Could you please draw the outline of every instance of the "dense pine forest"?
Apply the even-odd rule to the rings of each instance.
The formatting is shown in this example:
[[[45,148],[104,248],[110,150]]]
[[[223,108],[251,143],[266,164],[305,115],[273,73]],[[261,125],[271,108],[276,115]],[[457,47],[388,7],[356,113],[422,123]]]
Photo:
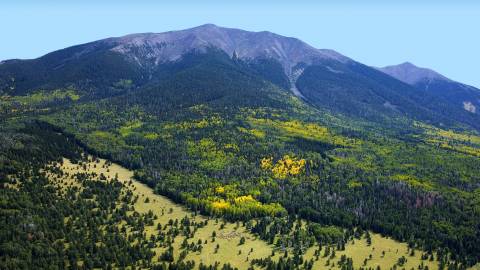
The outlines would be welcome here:
[[[252,259],[249,267],[268,269],[312,269],[314,259],[308,260],[303,257],[308,248],[318,246],[317,258],[342,250],[347,242],[377,233],[408,244],[409,250],[422,250],[424,259],[435,261],[440,269],[466,269],[480,261],[480,137],[473,124],[456,122],[442,114],[417,105],[411,98],[398,98],[398,110],[390,111],[375,94],[381,92],[382,98],[397,97],[386,90],[397,85],[410,95],[408,86],[362,67],[329,66],[343,70],[345,78],[337,88],[339,95],[314,90],[326,89],[338,79],[338,72],[328,76],[320,66],[307,69],[297,83],[304,96],[294,95],[289,89],[288,78],[278,75],[279,65],[271,61],[247,62],[213,49],[206,52],[186,55],[182,61],[162,66],[150,74],[153,79],[143,77],[143,71],[124,67],[125,63],[114,54],[102,55],[101,62],[90,63],[97,55],[87,59],[67,76],[42,78],[41,74],[25,76],[26,64],[7,74],[5,65],[0,66],[2,89],[0,103],[0,139],[1,223],[0,269],[112,269],[234,269],[227,261],[216,265],[206,265],[173,256],[173,238],[185,234],[184,257],[190,252],[201,252],[203,241],[188,243],[190,232],[207,225],[187,218],[164,224],[153,237],[147,237],[143,228],[157,220],[153,214],[128,214],[137,198],[128,191],[128,184],[114,179],[102,179],[102,175],[74,174],[81,187],[70,185],[65,189],[55,188],[49,179],[64,174],[57,167],[65,157],[82,167],[100,157],[120,164],[133,171],[135,179],[147,185],[157,193],[187,207],[193,214],[207,217],[206,223],[219,220],[241,224],[257,237],[285,252],[285,256]],[[342,269],[354,269],[351,259],[345,256],[336,265]],[[350,89],[368,89],[369,96],[348,97]],[[43,60],[36,63],[46,70],[53,64]],[[103,70],[113,66],[121,67],[112,74]],[[166,250],[159,254],[151,251],[159,245]],[[96,72],[102,73],[95,81],[87,78]],[[34,89],[42,79],[49,82],[38,88]],[[349,100],[340,105],[334,98]],[[401,269],[404,262],[400,260],[395,267]],[[358,102],[363,99],[370,100],[371,104]],[[72,81],[72,76],[86,79]]]

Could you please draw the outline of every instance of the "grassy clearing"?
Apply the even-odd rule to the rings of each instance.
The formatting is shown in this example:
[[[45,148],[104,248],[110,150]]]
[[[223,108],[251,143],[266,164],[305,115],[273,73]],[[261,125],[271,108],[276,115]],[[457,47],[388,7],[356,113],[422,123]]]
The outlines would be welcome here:
[[[176,220],[180,221],[183,217],[187,216],[196,222],[207,222],[206,226],[199,228],[194,234],[193,238],[187,239],[188,243],[202,243],[203,250],[199,251],[189,251],[184,260],[195,260],[197,267],[201,262],[208,265],[228,263],[239,269],[247,269],[250,265],[250,261],[255,258],[266,258],[272,255],[275,247],[266,243],[247,231],[241,223],[231,223],[216,219],[210,219],[204,216],[196,215],[165,197],[154,193],[152,189],[141,183],[133,180],[133,172],[100,158],[96,163],[91,157],[92,161],[83,165],[71,163],[68,159],[64,159],[60,168],[64,173],[64,177],[52,176],[53,181],[58,187],[75,186],[81,188],[81,183],[76,182],[72,175],[80,172],[100,175],[104,175],[108,180],[116,177],[123,183],[125,188],[131,190],[139,198],[134,204],[135,211],[142,213],[147,213],[151,210],[156,217],[153,226],[146,226],[144,232],[149,237],[158,233],[157,227],[158,223],[163,226],[171,220]],[[407,245],[382,236],[377,234],[371,234],[372,243],[368,245],[366,239],[356,239],[347,243],[344,251],[336,250],[335,257],[324,256],[325,247],[321,250],[319,258],[315,261],[313,269],[339,269],[338,261],[342,255],[352,258],[354,268],[367,267],[389,269],[395,265],[401,269],[417,269],[420,264],[427,265],[429,269],[438,269],[437,261],[421,260],[422,251],[416,250],[413,257]],[[179,257],[182,250],[181,245],[186,237],[178,234],[173,243],[175,260]],[[315,251],[319,247],[310,247],[303,256],[305,260],[315,259]],[[159,261],[159,255],[167,249],[161,246],[152,247],[156,254],[154,261]],[[273,260],[278,260],[284,253],[276,250]],[[403,255],[407,261],[399,267],[397,263]],[[245,237],[245,244],[239,245],[241,237]]]
[[[430,269],[438,269],[438,261],[421,260],[422,251],[416,250],[414,255],[410,257],[410,251],[406,243],[402,243],[380,235],[371,233],[371,245],[368,245],[365,238],[353,240],[347,244],[344,251],[336,251],[336,257],[330,260],[330,265],[327,267],[327,262],[330,257],[324,257],[324,250],[322,250],[319,260],[315,262],[314,269],[334,269],[338,268],[338,263],[337,263],[342,255],[352,258],[355,269],[361,267],[368,268],[370,267],[374,269],[379,266],[383,269],[389,269],[398,263],[398,261],[403,255],[406,259],[406,263],[401,266],[396,265],[401,269],[418,269],[418,266],[423,263],[425,265]],[[315,246],[307,251],[306,256],[308,258],[312,257],[316,248]],[[367,260],[365,265],[364,263],[366,258]]]
[[[198,265],[201,261],[205,264],[213,264],[217,262],[223,263],[228,262],[233,266],[242,269],[247,269],[250,265],[250,260],[254,258],[261,258],[268,257],[272,251],[272,247],[268,245],[246,230],[241,224],[229,223],[225,223],[221,220],[215,220],[202,216],[193,216],[192,212],[173,202],[167,198],[154,193],[152,189],[141,183],[133,180],[131,186],[129,183],[133,176],[133,172],[126,169],[116,164],[106,165],[106,160],[100,159],[99,163],[89,162],[85,171],[82,166],[76,164],[72,164],[68,159],[64,159],[62,167],[63,171],[69,174],[62,183],[68,185],[73,185],[75,181],[70,176],[78,172],[86,172],[106,175],[107,179],[112,179],[117,175],[119,180],[127,185],[139,198],[134,205],[136,211],[140,213],[146,213],[151,210],[158,217],[155,221],[153,226],[148,226],[144,229],[148,237],[156,232],[157,224],[166,224],[171,220],[181,220],[184,216],[192,217],[196,222],[207,221],[207,226],[199,229],[195,234],[194,238],[188,240],[189,243],[196,243],[201,239],[203,244],[206,241],[201,252],[191,252],[186,256],[185,260],[195,260]],[[174,244],[174,258],[178,258],[181,251],[180,246],[185,237],[181,236],[176,236]],[[153,248],[158,256],[166,249],[159,247]],[[239,245],[241,236],[246,238],[245,245]],[[216,235],[214,243],[212,235],[215,230]],[[220,248],[216,251],[217,243]],[[250,252],[253,247],[253,253]]]

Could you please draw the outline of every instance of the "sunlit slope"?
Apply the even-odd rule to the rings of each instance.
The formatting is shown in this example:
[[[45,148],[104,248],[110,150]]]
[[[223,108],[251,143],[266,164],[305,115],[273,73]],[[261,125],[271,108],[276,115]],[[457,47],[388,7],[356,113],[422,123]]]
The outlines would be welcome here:
[[[272,259],[277,261],[284,256],[284,252],[276,246],[268,244],[251,233],[240,223],[232,223],[195,214],[165,197],[154,193],[149,187],[133,179],[133,172],[117,164],[101,159],[90,158],[90,162],[74,164],[65,158],[59,167],[63,172],[62,178],[58,174],[50,173],[53,185],[64,190],[69,187],[75,187],[82,188],[82,183],[73,177],[77,172],[96,176],[105,180],[85,180],[89,181],[111,181],[116,178],[123,184],[123,192],[130,191],[138,198],[133,204],[129,216],[137,212],[145,216],[152,212],[155,217],[152,223],[145,226],[143,230],[146,240],[159,233],[158,224],[165,226],[170,222],[177,223],[187,216],[191,222],[207,224],[194,230],[193,235],[188,237],[186,242],[198,244],[201,239],[201,251],[188,251],[186,255],[182,255],[184,261],[194,260],[197,266],[201,263],[208,265],[229,263],[239,269],[246,269],[251,266],[251,260],[267,258],[274,254]],[[376,234],[371,234],[370,244],[363,235],[360,239],[353,238],[345,246],[345,250],[338,250],[335,245],[321,248],[317,261],[317,253],[318,247],[309,248],[303,257],[305,261],[313,260],[313,269],[324,267],[332,269],[341,269],[341,261],[351,257],[354,268],[365,267],[375,267],[379,266],[383,269],[387,269],[396,265],[409,269],[424,265],[431,269],[437,269],[439,263],[435,260],[421,259],[422,251],[416,250],[412,252],[406,244],[394,241]],[[176,262],[186,249],[181,247],[186,236],[178,235],[173,240],[173,257]],[[150,249],[157,255],[161,254],[169,248],[162,247],[162,241],[153,241],[155,246]],[[153,263],[162,263],[160,256],[154,256]],[[402,257],[406,258],[405,263],[398,265]],[[244,244],[239,245],[242,237],[246,238]],[[124,226],[125,222],[119,222],[118,227]],[[127,234],[135,232],[130,230],[127,225]],[[336,255],[331,256],[334,250]],[[261,269],[257,264],[256,269]],[[342,259],[343,254],[346,258]]]

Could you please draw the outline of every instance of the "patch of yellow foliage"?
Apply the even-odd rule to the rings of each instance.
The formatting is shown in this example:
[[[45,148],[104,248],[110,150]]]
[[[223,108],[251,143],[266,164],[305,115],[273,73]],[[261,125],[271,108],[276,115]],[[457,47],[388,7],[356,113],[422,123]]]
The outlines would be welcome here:
[[[262,158],[261,163],[261,168],[264,170],[270,170],[273,166],[273,157],[268,158],[264,157],[266,158]]]
[[[420,127],[424,129],[426,134],[436,137],[443,137],[441,138],[452,140],[466,142],[466,143],[479,144],[480,146],[480,136],[473,134],[456,132],[451,130],[446,130],[434,127],[435,126],[428,125],[421,123],[416,122],[414,126]]]
[[[263,118],[253,118],[251,116],[248,120],[251,125],[257,128],[251,130],[261,130],[265,135],[265,130],[273,130],[279,133],[279,135],[289,138],[296,138],[296,137],[310,140],[326,142],[331,144],[345,146],[352,146],[358,144],[355,140],[332,134],[327,128],[314,123],[307,123],[294,120],[295,121],[286,121],[274,120]]]
[[[126,137],[132,133],[134,129],[140,128],[143,124],[141,121],[135,120],[137,121],[129,121],[119,128],[119,133],[120,133],[122,137]]]
[[[234,202],[237,204],[252,202],[256,202],[256,200],[251,196],[253,195],[247,195],[243,196],[240,196],[234,199]]]
[[[285,155],[282,159],[278,160],[273,166],[273,157],[267,158],[263,158],[261,161],[261,168],[265,170],[270,170],[276,178],[283,179],[287,178],[287,176],[292,176],[297,175],[304,172],[306,163],[305,159],[298,159],[294,157],[290,157],[289,155]]]
[[[470,155],[476,156],[480,156],[480,136],[473,134],[456,132],[451,130],[444,130],[433,126],[418,122],[416,122],[414,126],[424,129],[425,133],[428,137],[426,140],[427,143],[434,144],[444,149],[451,150]]]
[[[284,130],[292,134],[295,134],[300,136],[301,137],[313,139],[320,139],[324,138],[329,135],[329,133],[326,127],[322,127],[316,124],[310,123],[302,123],[298,121],[286,121],[284,122],[280,122],[280,127]]]
[[[95,130],[97,131],[93,131],[91,134],[95,137],[106,139],[109,139],[114,137],[115,135],[109,132],[105,131]]]
[[[470,155],[480,157],[480,149],[468,146],[462,145],[457,146],[453,146],[447,143],[443,142],[440,145],[441,148],[447,149]]]
[[[159,136],[159,134],[152,132],[150,133],[146,133],[144,134],[144,138],[150,140],[154,140],[158,138]]]
[[[176,123],[168,123],[164,125],[164,129],[178,129],[183,130],[198,129],[215,126],[221,125],[223,123],[223,119],[221,117],[217,116],[210,116],[212,117],[203,118],[199,120],[189,122],[185,121]]]
[[[215,192],[221,194],[223,194],[225,192],[225,188],[221,186],[219,186],[215,188]]]
[[[238,127],[239,131],[249,134],[261,139],[264,138],[265,138],[265,132],[261,130],[257,129],[247,129],[242,127]]]
[[[224,145],[224,149],[232,150],[235,151],[239,151],[239,148],[237,144],[232,143],[228,143]]]
[[[204,114],[209,110],[211,109],[205,104],[198,104],[196,105],[195,105],[189,108],[190,111],[200,114]]]
[[[393,175],[392,178],[393,180],[405,182],[412,186],[415,186],[427,189],[431,189],[433,187],[428,183],[426,183],[422,181],[411,175],[399,174],[395,174],[397,175]]]
[[[226,209],[230,207],[230,203],[223,200],[218,200],[220,201],[215,201],[211,203],[211,204],[213,208],[213,209],[220,210]]]
[[[350,180],[348,183],[348,187],[351,188],[362,187],[362,183],[358,181],[354,180]]]

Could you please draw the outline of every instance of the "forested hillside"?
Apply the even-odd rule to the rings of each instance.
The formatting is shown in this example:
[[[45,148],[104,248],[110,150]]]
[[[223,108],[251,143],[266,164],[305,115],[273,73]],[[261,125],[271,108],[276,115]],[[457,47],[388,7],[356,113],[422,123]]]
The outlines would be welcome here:
[[[125,211],[132,199],[116,181],[83,183],[82,173],[77,177],[84,187],[77,190],[72,186],[68,188],[66,198],[56,195],[58,191],[49,187],[44,165],[62,161],[62,157],[85,162],[84,151],[120,164],[132,170],[135,178],[164,196],[205,217],[241,223],[254,235],[269,244],[289,250],[284,260],[255,260],[249,266],[270,269],[308,269],[312,267],[304,257],[309,247],[335,244],[337,252],[352,238],[363,239],[365,231],[381,234],[408,244],[408,250],[422,250],[423,260],[434,260],[440,269],[465,269],[480,261],[480,136],[470,120],[462,122],[418,102],[414,88],[376,70],[343,58],[317,59],[308,65],[297,65],[294,70],[304,70],[293,82],[302,95],[290,91],[293,75],[285,73],[285,62],[264,59],[248,60],[213,47],[190,51],[178,60],[153,67],[134,65],[115,51],[86,44],[49,55],[33,62],[45,68],[47,76],[38,76],[25,70],[36,67],[23,62],[13,70],[9,63],[0,65],[4,88],[0,101],[1,138],[0,177],[4,187],[2,191],[2,220],[9,229],[2,231],[4,240],[2,261],[10,264],[5,268],[32,267],[23,263],[14,254],[51,259],[34,263],[41,269],[53,262],[59,268],[65,267],[64,257],[68,257],[68,265],[80,265],[87,268],[134,265],[148,269],[159,257],[146,248],[153,242],[140,233],[133,236],[137,245],[127,244],[131,239],[120,236],[110,216],[136,227],[149,222],[152,217],[140,215],[130,218]],[[338,267],[351,270],[354,265],[346,256]],[[87,234],[85,247],[74,238]],[[167,249],[162,260],[175,263]],[[184,265],[169,269],[191,269],[186,259]],[[51,73],[52,63],[64,63]],[[355,268],[374,268],[368,262]],[[308,224],[306,229],[295,223],[299,220]],[[80,60],[61,58],[73,54]],[[32,231],[29,224],[44,227]],[[402,267],[406,262],[401,260],[394,267]],[[199,249],[200,242],[188,248]],[[104,245],[94,244],[98,237]],[[93,217],[87,221],[80,216]],[[100,225],[105,231],[95,230]]]
[[[133,172],[105,160],[88,155],[66,139],[62,140],[57,136],[58,146],[51,147],[47,146],[41,149],[52,153],[45,156],[44,165],[37,163],[25,164],[12,170],[2,189],[1,225],[0,238],[2,240],[0,262],[1,269],[121,269],[125,268],[156,269],[276,269],[315,269],[324,265],[334,269],[406,267],[425,269],[437,269],[439,264],[447,264],[443,257],[428,253],[359,228],[346,230],[333,226],[324,226],[292,216],[273,217],[234,223],[189,211],[165,198],[153,193],[152,189],[132,179]],[[56,136],[44,126],[31,123],[32,131],[29,135],[39,139],[51,139]],[[18,157],[29,160],[29,155],[21,155],[21,146],[17,146],[8,156],[14,160],[16,151]],[[57,157],[61,150],[70,155],[71,159]],[[262,227],[271,222],[277,229]]]

